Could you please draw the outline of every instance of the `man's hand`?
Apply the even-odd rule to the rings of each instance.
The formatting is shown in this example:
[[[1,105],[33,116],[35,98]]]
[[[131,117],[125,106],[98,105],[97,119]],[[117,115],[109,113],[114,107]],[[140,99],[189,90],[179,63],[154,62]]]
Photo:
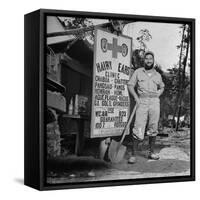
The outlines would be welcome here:
[[[132,85],[128,85],[128,89],[130,93],[134,98],[137,104],[140,104],[140,100],[136,92],[135,91],[134,87]]]
[[[160,97],[162,94],[164,90],[164,88],[162,88],[158,90],[157,93],[158,93],[158,97]]]
[[[137,105],[141,104],[140,103],[140,100],[137,96],[135,99]]]

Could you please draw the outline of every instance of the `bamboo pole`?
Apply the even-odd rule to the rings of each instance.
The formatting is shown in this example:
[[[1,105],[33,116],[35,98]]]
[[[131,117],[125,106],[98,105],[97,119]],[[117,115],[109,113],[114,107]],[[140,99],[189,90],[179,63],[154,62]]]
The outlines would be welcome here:
[[[177,104],[176,104],[173,116],[173,121],[174,121],[178,108],[179,103],[179,99],[181,91],[181,69],[182,61],[181,63],[182,58],[183,48],[184,39],[185,27],[186,29],[185,25],[184,23],[183,28],[181,43],[181,46],[179,58],[179,69],[178,73],[179,81],[179,86],[178,93],[176,99]]]
[[[185,87],[185,71],[187,63],[188,55],[189,51],[190,39],[189,30],[188,28],[188,32],[187,36],[188,40],[187,42],[186,53],[183,67],[182,82],[181,80],[182,84],[182,91],[181,89],[182,93],[180,95],[178,108],[178,112],[177,121],[176,128],[175,130],[177,131],[179,127],[180,116],[181,112],[183,99],[184,95],[185,91],[184,93]]]

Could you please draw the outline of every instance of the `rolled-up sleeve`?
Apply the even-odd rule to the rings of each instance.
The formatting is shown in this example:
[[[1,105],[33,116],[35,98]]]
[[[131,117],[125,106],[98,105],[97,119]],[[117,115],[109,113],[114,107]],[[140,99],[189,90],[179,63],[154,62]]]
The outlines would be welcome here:
[[[137,70],[136,70],[131,77],[128,83],[126,84],[129,86],[133,86],[134,88],[137,82]]]

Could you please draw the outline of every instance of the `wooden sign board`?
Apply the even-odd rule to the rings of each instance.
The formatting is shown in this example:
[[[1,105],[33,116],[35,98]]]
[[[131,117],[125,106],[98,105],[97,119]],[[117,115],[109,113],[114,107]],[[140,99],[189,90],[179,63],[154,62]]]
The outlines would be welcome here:
[[[132,38],[122,35],[118,36],[107,31],[100,29],[96,29],[95,32],[94,58],[93,71],[93,82],[92,105],[92,113],[90,138],[98,137],[102,137],[117,136],[121,135],[124,129],[128,119],[129,115],[129,110],[130,104],[129,95],[127,87],[127,82],[129,81],[130,75],[131,56],[132,48]],[[128,130],[126,134],[128,134]]]

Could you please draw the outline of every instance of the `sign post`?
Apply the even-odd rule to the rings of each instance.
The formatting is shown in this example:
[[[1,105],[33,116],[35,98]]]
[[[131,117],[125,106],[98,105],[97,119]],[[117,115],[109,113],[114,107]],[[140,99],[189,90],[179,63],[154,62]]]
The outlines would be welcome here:
[[[128,120],[129,114],[130,103],[128,91],[127,87],[127,83],[130,77],[130,72],[132,44],[132,39],[129,37],[121,35],[119,36],[116,35],[101,29],[96,29],[95,32],[94,58],[93,71],[93,81],[92,104],[92,112],[90,138],[100,137],[104,137],[117,136],[121,135],[124,128]]]

